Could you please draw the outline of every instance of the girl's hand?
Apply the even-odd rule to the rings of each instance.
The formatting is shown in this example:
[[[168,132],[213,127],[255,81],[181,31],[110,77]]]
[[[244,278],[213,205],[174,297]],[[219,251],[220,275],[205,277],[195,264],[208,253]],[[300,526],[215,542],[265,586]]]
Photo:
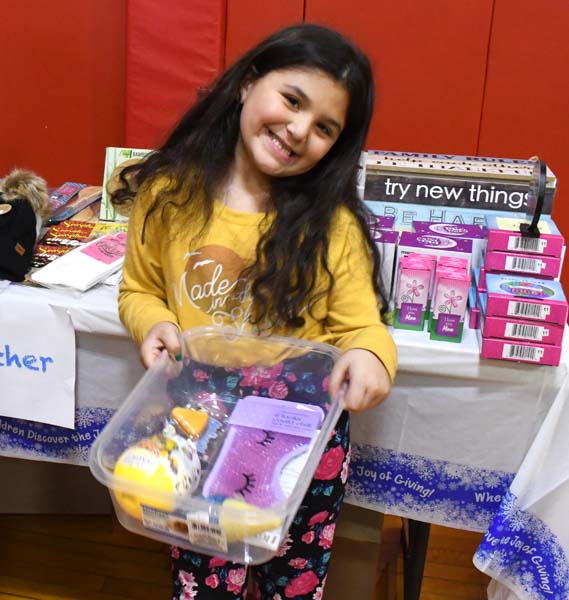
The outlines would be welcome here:
[[[343,383],[348,384],[344,400],[344,405],[347,410],[354,412],[360,412],[380,404],[387,396],[391,388],[390,378],[384,366],[374,353],[364,349],[351,349],[343,354],[334,367],[329,382],[329,392],[333,399],[338,393]]]
[[[180,354],[181,350],[179,338],[179,331],[175,324],[171,322],[164,321],[156,324],[147,334],[140,347],[140,352],[141,360],[145,368],[149,368],[154,364],[161,354],[165,349],[173,358]]]

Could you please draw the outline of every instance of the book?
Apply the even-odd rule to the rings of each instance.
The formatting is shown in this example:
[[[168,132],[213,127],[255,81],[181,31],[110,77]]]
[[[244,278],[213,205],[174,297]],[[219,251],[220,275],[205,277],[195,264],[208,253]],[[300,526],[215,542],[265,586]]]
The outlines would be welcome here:
[[[110,195],[107,190],[107,186],[112,177],[113,173],[118,166],[129,161],[136,161],[145,157],[152,150],[146,149],[123,148],[117,147],[106,147],[101,203],[99,217],[102,221],[120,221],[124,222],[128,221],[128,215],[125,213],[121,213],[111,204]]]
[[[101,236],[121,232],[127,232],[127,223],[101,223],[67,220],[57,224],[50,226],[39,241],[34,250],[31,267],[33,271],[42,267],[79,246]]]
[[[87,186],[82,189],[73,197],[67,202],[54,211],[48,221],[48,225],[55,224],[70,218],[100,199],[102,195],[102,186]]]
[[[72,250],[33,272],[29,277],[33,282],[47,287],[72,289],[84,292],[103,280],[121,268],[126,248],[126,233],[121,232],[97,238]]]
[[[61,185],[50,192],[49,201],[51,211],[54,212],[62,206],[66,204],[75,196],[79,193],[79,191],[87,186],[86,184],[73,182],[66,182]]]

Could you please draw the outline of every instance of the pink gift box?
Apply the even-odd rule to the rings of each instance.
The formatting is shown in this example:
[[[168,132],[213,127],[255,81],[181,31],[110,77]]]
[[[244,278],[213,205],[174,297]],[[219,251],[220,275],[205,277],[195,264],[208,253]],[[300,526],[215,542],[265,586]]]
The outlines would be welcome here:
[[[459,238],[446,238],[442,236],[434,235],[423,235],[405,231],[401,233],[398,248],[398,257],[405,257],[412,253],[430,254],[438,259],[443,256],[460,258],[468,260],[470,269],[472,250],[472,240]]]
[[[567,319],[568,310],[567,301],[560,283],[552,280],[542,280],[531,277],[525,277],[520,275],[498,274],[486,273],[487,292],[484,309],[487,316],[510,317],[540,321],[557,324],[563,326]]]
[[[528,223],[527,219],[507,218],[489,215],[486,219],[489,230],[488,234],[487,251],[500,251],[521,252],[531,254],[547,255],[561,258],[564,245],[564,238],[552,219],[543,216],[538,224],[540,236],[535,238],[522,236],[519,230],[520,222]]]
[[[490,338],[482,337],[481,357],[486,358],[506,360],[518,362],[524,362],[533,364],[559,366],[562,347],[559,345],[549,345]]]
[[[481,269],[474,269],[473,274],[474,283],[476,287],[478,292],[482,292],[482,293],[486,292],[486,271],[484,267],[479,268]]]
[[[393,229],[395,221],[395,216],[376,215],[372,215],[369,220],[370,228],[373,231],[379,229]]]
[[[562,235],[545,234],[541,234],[539,238],[524,237],[519,233],[502,230],[490,230],[487,243],[487,252],[497,251],[521,252],[531,254],[547,255],[559,258],[561,257],[564,244],[564,239]]]
[[[561,346],[564,332],[564,327],[559,325],[539,323],[532,321],[491,316],[487,316],[483,319],[482,330],[483,336],[489,338],[496,338],[517,340],[542,344]]]
[[[481,312],[480,307],[478,301],[478,295],[477,290],[474,286],[470,286],[468,294],[469,318],[469,329],[480,329]]]
[[[484,266],[487,271],[494,272],[508,272],[528,274],[538,277],[545,277],[554,279],[559,277],[561,269],[561,259],[557,257],[532,255],[498,251],[486,252],[485,262]]]

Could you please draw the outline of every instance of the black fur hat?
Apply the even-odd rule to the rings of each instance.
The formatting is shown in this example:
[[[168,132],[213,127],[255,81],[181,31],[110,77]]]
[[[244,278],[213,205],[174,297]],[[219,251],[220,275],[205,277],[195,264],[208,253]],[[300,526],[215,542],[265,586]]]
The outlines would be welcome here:
[[[15,168],[10,174],[0,181],[0,279],[7,279],[13,281],[23,281],[27,272],[30,268],[35,244],[42,222],[49,210],[49,197],[46,181],[33,172]]]
[[[32,207],[27,200],[19,199],[5,202],[0,194],[0,279],[7,279],[13,281],[23,281],[31,265],[36,238],[36,216]]]

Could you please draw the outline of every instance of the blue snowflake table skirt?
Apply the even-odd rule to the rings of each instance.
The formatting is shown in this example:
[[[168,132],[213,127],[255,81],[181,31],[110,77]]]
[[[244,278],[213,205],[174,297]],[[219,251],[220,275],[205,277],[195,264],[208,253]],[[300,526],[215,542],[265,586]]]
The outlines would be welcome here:
[[[556,534],[548,527],[546,523],[531,513],[520,508],[518,498],[512,493],[508,493],[492,524],[484,536],[483,540],[476,553],[474,560],[476,567],[503,583],[515,593],[514,598],[565,600],[569,597],[569,567],[568,556]]]
[[[545,600],[569,600],[569,423],[569,387],[566,383],[555,400],[511,486],[474,557],[474,565],[500,583],[491,585],[489,589],[489,600]]]
[[[347,491],[347,501],[358,505],[371,507],[382,512],[403,516],[426,522],[475,531],[486,531],[508,490],[514,474],[467,466],[441,460],[432,460],[424,457],[387,450],[368,445],[353,444],[352,449],[352,459]]]
[[[0,416],[0,454],[4,456],[66,463],[80,465],[87,465],[89,452],[91,446],[98,434],[102,430],[114,413],[114,409],[91,407],[84,407],[75,409],[75,429],[70,429],[29,421]]]

